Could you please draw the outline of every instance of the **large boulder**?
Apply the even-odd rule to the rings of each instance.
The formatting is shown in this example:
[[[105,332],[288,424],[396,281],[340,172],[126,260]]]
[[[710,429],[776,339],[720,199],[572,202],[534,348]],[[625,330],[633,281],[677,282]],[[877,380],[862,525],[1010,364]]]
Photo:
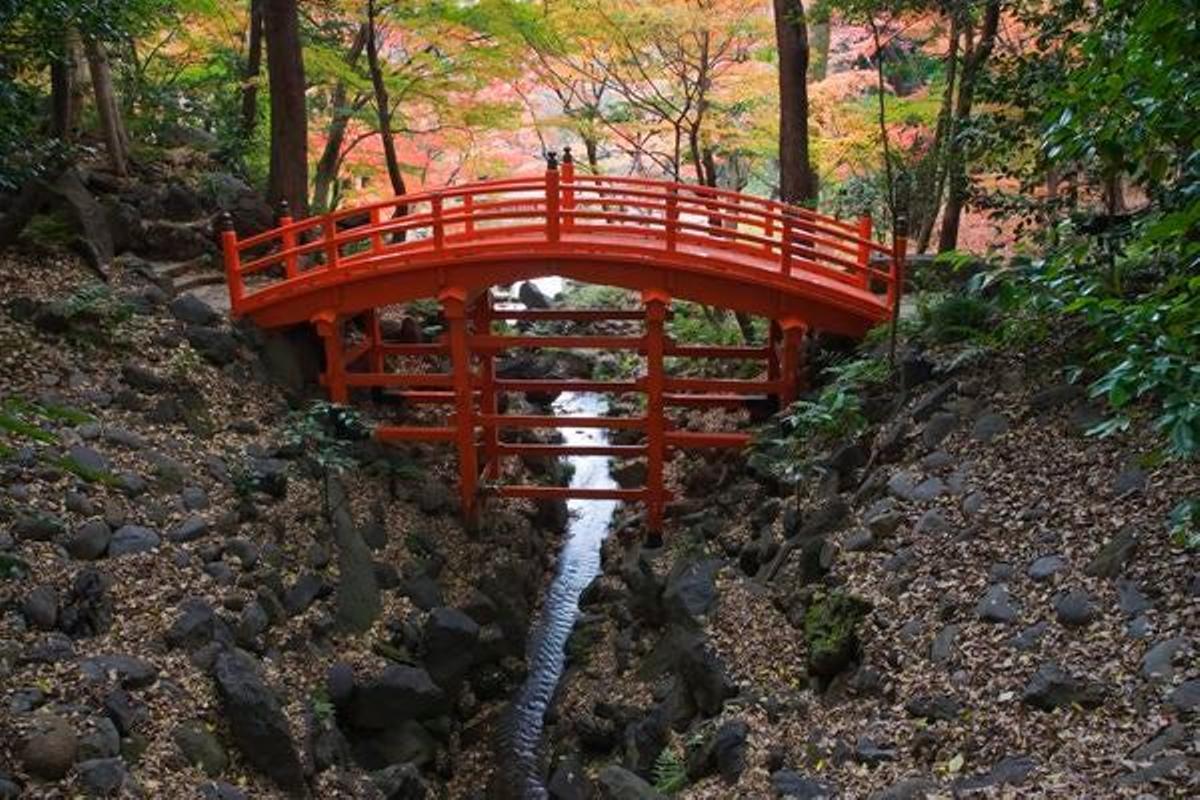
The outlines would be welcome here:
[[[812,604],[806,612],[804,626],[809,668],[813,674],[823,678],[832,678],[844,670],[857,658],[860,646],[857,628],[870,609],[870,605],[864,600],[841,593],[833,593]]]
[[[383,729],[396,725],[406,719],[424,719],[440,715],[449,709],[445,693],[433,680],[425,669],[403,665],[391,665],[379,674],[356,686],[345,704],[345,718],[351,725],[361,728]]]
[[[426,668],[433,679],[447,691],[453,693],[469,670],[473,662],[480,629],[478,624],[468,615],[456,609],[443,607],[434,609],[429,616],[423,632],[423,646]]]
[[[78,739],[75,729],[64,719],[55,715],[37,720],[33,731],[26,739],[20,753],[20,759],[26,772],[38,777],[49,780],[57,780],[65,776],[75,762],[78,749]]]
[[[281,788],[293,795],[302,795],[305,790],[303,770],[287,719],[277,696],[265,682],[252,658],[241,651],[232,650],[221,654],[216,660],[213,676],[231,736],[247,763],[270,778]]]

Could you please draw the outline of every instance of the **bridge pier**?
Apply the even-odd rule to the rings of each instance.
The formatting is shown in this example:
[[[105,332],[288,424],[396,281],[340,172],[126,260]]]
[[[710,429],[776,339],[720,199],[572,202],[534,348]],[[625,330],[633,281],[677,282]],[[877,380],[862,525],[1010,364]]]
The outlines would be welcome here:
[[[346,368],[343,342],[344,328],[344,321],[335,311],[328,310],[315,314],[312,321],[324,344],[325,358],[325,367],[323,378],[332,403],[345,404],[348,400],[348,390],[345,375]]]
[[[469,338],[467,307],[467,291],[460,287],[450,287],[443,290],[438,297],[446,321],[452,369],[452,381],[455,398],[453,426],[458,454],[460,500],[464,519],[473,520],[479,475],[471,365],[471,352]]]

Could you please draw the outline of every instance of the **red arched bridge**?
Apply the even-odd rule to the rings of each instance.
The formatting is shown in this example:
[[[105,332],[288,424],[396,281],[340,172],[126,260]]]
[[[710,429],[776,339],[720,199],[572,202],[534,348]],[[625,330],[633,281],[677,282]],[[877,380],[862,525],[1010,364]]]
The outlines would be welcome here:
[[[380,426],[376,436],[387,441],[445,441],[457,444],[462,506],[470,514],[482,487],[502,496],[533,498],[579,497],[645,502],[649,530],[660,531],[668,494],[662,473],[668,453],[682,449],[744,446],[746,433],[702,433],[675,429],[667,416],[667,408],[736,406],[753,396],[771,396],[784,405],[795,399],[802,379],[801,341],[813,328],[856,337],[889,317],[899,298],[905,241],[899,236],[891,248],[874,241],[869,217],[851,224],[798,207],[713,188],[647,179],[575,175],[568,149],[561,171],[553,155],[544,174],[437,189],[297,221],[284,216],[274,230],[240,240],[227,223],[221,235],[232,311],[268,328],[313,323],[325,344],[324,384],[334,402],[347,402],[350,389],[384,389],[415,402],[447,406],[445,423],[435,426]],[[506,456],[594,455],[647,458],[647,480],[644,488],[600,490],[538,485],[500,486]],[[640,354],[645,365],[641,378],[625,381],[497,379],[493,359],[504,350],[529,347],[602,349]],[[641,309],[502,309],[492,304],[491,287],[552,274],[636,291],[642,298]],[[763,346],[702,346],[675,343],[664,331],[674,297],[771,319],[769,341]],[[643,416],[586,418],[500,414],[499,393],[581,391],[644,394]],[[378,308],[431,296],[441,302],[447,330],[435,343],[400,343],[383,338]],[[641,445],[574,446],[506,443],[501,430],[567,428],[634,429],[645,433]],[[635,320],[645,327],[639,336],[501,336],[495,323],[506,321],[594,321]],[[664,373],[666,357],[763,360],[766,377],[756,380],[679,378]],[[449,371],[412,371],[415,360],[448,356]]]

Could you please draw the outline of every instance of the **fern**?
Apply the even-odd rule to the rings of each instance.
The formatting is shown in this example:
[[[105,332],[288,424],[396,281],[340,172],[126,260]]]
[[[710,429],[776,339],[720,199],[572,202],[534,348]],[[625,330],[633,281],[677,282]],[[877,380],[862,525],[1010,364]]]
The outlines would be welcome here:
[[[668,747],[663,749],[656,759],[652,770],[655,790],[662,794],[671,795],[678,793],[689,784],[686,768],[674,750]]]

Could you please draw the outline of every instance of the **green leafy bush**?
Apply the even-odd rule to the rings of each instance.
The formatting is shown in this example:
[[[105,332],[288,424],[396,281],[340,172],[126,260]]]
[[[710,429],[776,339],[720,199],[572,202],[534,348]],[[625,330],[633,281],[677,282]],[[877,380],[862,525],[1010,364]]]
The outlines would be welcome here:
[[[661,794],[672,795],[684,789],[688,784],[686,766],[672,748],[668,747],[662,750],[656,759],[653,767],[654,789]]]
[[[990,303],[978,297],[967,295],[951,295],[944,298],[926,310],[926,329],[930,338],[937,343],[954,343],[973,339],[987,332],[994,310]]]

